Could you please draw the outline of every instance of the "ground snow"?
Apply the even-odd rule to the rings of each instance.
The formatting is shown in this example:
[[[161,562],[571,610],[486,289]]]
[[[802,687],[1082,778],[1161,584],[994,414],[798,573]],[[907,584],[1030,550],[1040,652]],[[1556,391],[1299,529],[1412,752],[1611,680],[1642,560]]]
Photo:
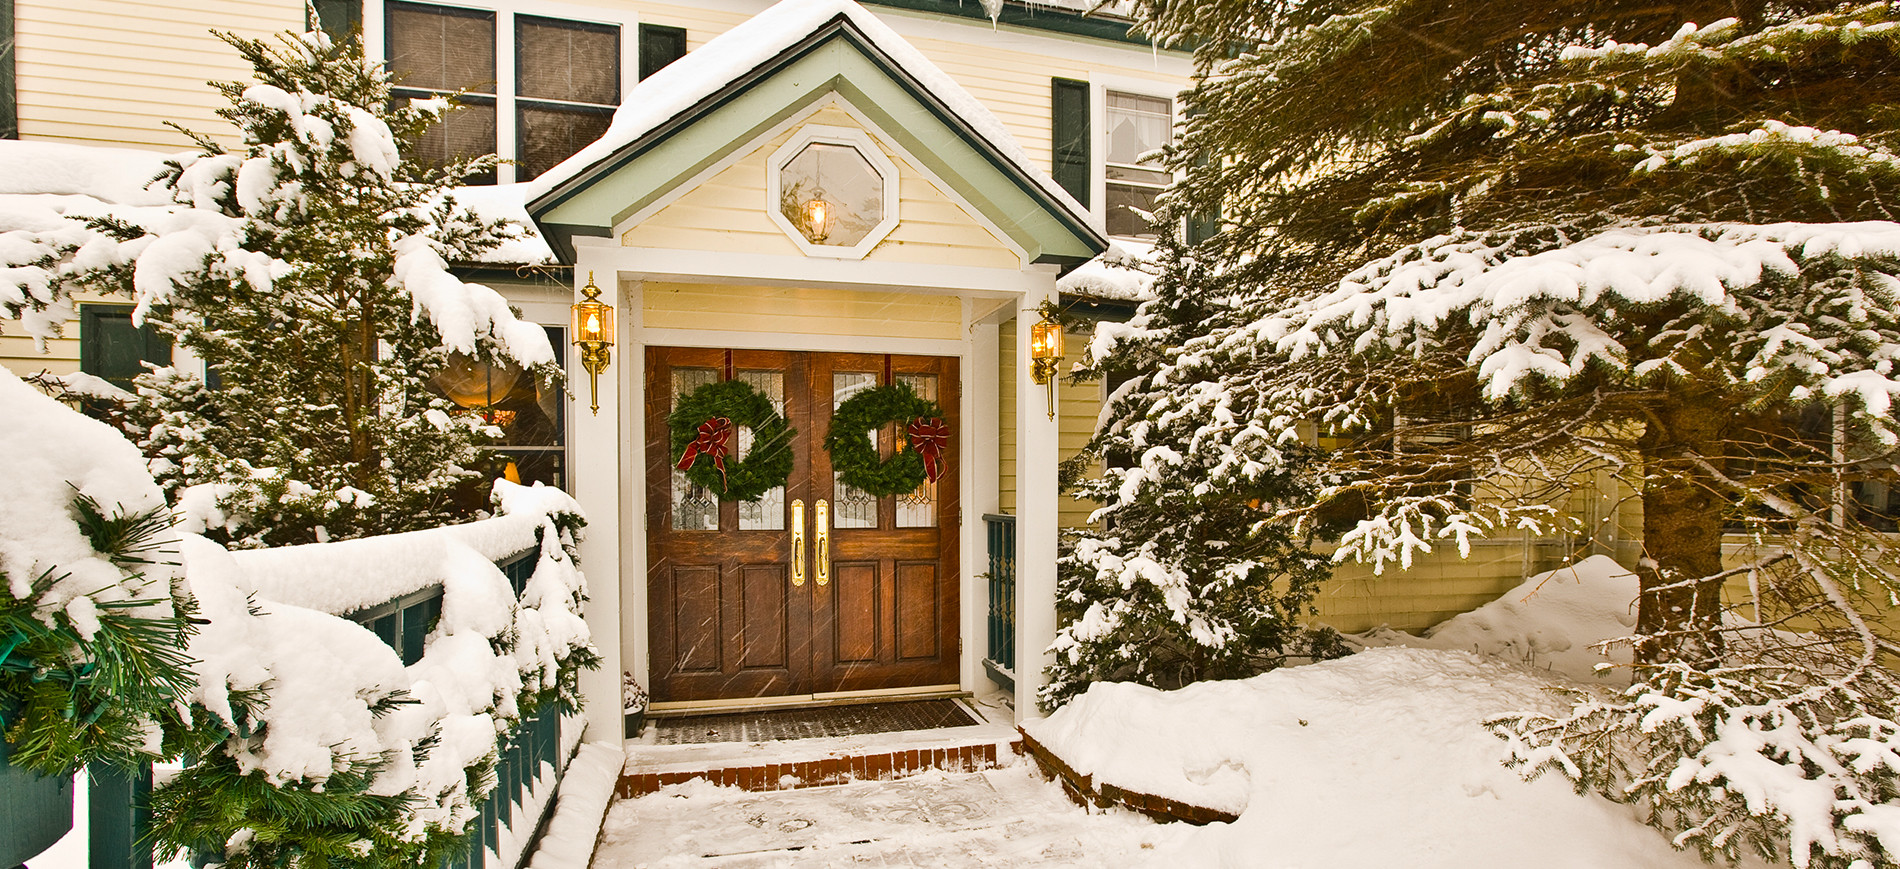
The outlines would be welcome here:
[[[1534,576],[1482,607],[1449,619],[1418,636],[1383,627],[1347,639],[1365,647],[1397,646],[1449,650],[1466,650],[1547,671],[1576,681],[1593,682],[1609,677],[1619,687],[1628,684],[1628,670],[1619,668],[1598,676],[1599,664],[1628,664],[1631,659],[1629,644],[1615,644],[1606,653],[1595,646],[1631,635],[1635,624],[1634,604],[1638,585],[1636,575],[1606,556],[1594,556],[1576,564]]]
[[[1699,857],[1674,851],[1662,836],[1639,823],[1627,810],[1594,795],[1580,796],[1559,776],[1527,782],[1503,765],[1505,745],[1481,724],[1488,717],[1520,711],[1558,712],[1566,706],[1541,676],[1466,652],[1415,649],[1372,649],[1343,659],[1277,671],[1247,680],[1201,683],[1171,693],[1124,683],[1102,683],[1027,731],[1096,782],[1240,813],[1238,822],[1206,826],[1157,853],[1153,866],[1361,867],[1570,867],[1596,869],[1608,866],[1701,867]]]
[[[555,808],[544,833],[528,865],[528,869],[588,869],[605,812],[612,797],[624,759],[622,746],[611,742],[594,742],[582,746],[569,765],[560,787]]]
[[[1156,866],[1361,867],[1511,867],[1702,866],[1698,856],[1675,851],[1627,810],[1593,794],[1579,796],[1560,775],[1527,782],[1503,765],[1507,746],[1481,723],[1509,712],[1562,712],[1569,702],[1554,687],[1597,682],[1596,667],[1607,659],[1591,645],[1630,633],[1636,578],[1609,558],[1598,557],[1532,577],[1494,601],[1417,637],[1384,628],[1350,639],[1370,648],[1347,658],[1275,671],[1252,679],[1201,683],[1168,693],[1132,684],[1102,683],[1026,730],[1079,772],[1118,787],[1241,814],[1238,822],[1203,827],[1158,852]]]

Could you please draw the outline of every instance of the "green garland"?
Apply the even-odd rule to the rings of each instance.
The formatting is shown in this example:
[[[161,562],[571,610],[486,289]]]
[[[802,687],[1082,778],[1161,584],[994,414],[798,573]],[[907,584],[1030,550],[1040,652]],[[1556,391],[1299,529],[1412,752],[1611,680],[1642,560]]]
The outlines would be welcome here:
[[[834,470],[839,471],[843,482],[878,497],[912,492],[927,479],[924,461],[915,449],[905,449],[881,461],[874,441],[865,434],[890,422],[899,423],[899,436],[906,436],[903,427],[909,420],[943,418],[943,411],[935,402],[920,397],[907,385],[899,383],[864,390],[839,405],[834,412],[825,442]]]
[[[774,408],[772,401],[743,381],[731,380],[704,385],[681,399],[668,419],[671,435],[671,456],[675,466],[698,437],[698,427],[712,419],[728,418],[734,428],[726,444],[725,471],[723,475],[709,455],[700,452],[685,472],[689,481],[718,494],[723,501],[754,501],[770,490],[785,485],[793,465],[791,442],[794,431]],[[754,442],[743,461],[734,461],[738,447],[738,428],[751,428]]]

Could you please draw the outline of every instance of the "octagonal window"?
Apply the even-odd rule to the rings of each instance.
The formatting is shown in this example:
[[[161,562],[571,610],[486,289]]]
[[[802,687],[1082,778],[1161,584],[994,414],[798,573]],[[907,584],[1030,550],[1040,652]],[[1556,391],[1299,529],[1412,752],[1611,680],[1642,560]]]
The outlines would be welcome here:
[[[779,169],[779,212],[810,244],[851,248],[864,240],[886,219],[886,180],[877,168],[855,145],[812,141],[799,150]]]

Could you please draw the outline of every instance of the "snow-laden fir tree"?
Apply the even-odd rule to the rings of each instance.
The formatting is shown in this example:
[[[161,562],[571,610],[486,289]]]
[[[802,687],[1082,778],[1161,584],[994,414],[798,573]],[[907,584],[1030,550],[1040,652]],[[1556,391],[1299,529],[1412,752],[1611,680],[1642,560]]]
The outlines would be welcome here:
[[[1140,11],[1150,33],[1195,47],[1198,72],[1170,164],[1181,178],[1163,218],[1219,212],[1219,233],[1165,263],[1180,285],[1090,349],[1098,361],[1126,354],[1154,366],[1140,380],[1141,406],[1116,404],[1116,425],[1180,432],[1159,440],[1130,439],[1131,465],[1207,492],[1242,486],[1282,463],[1287,444],[1325,440],[1311,504],[1274,510],[1273,522],[1346,524],[1338,556],[1406,566],[1415,554],[1483,535],[1577,532],[1583,499],[1627,494],[1643,511],[1634,686],[1622,696],[1583,695],[1574,717],[1500,722],[1520,761],[1636,803],[1680,844],[1731,855],[1753,850],[1804,866],[1881,866],[1900,845],[1900,725],[1894,724],[1895,679],[1880,659],[1895,648],[1877,618],[1900,589],[1889,519],[1852,497],[1893,485],[1895,358],[1900,355],[1900,124],[1900,11],[1887,2],[1274,2],[1149,0]],[[1242,309],[1201,321],[1172,315],[1184,297]],[[1154,496],[1124,484],[1123,499]]]
[[[450,107],[445,100],[395,101],[383,66],[366,59],[357,43],[334,43],[315,34],[273,42],[223,36],[255,69],[255,82],[216,84],[231,105],[219,113],[235,125],[243,143],[231,151],[196,133],[202,153],[174,163],[157,181],[178,204],[168,208],[124,208],[7,246],[14,314],[34,333],[69,313],[69,294],[84,289],[128,295],[138,302],[135,316],[153,324],[215,372],[215,385],[182,370],[162,369],[141,380],[139,398],[125,415],[171,497],[215,540],[241,546],[297,543],[434,526],[479,504],[480,424],[428,390],[426,381],[456,354],[526,366],[545,379],[560,376],[543,329],[517,319],[497,292],[453,277],[447,263],[473,260],[519,232],[519,227],[480,216],[455,201],[457,181],[492,164],[493,156],[438,165],[411,160],[412,143]]]
[[[1237,324],[1235,300],[1204,294],[1194,251],[1163,238],[1160,258],[1169,266],[1155,280],[1154,295],[1130,324],[1101,323],[1097,331],[1116,348],[1112,354],[1089,353],[1084,375],[1125,382],[1112,394],[1103,424],[1084,450],[1064,464],[1062,479],[1071,494],[1103,503],[1089,528],[1063,532],[1058,576],[1058,630],[1040,704],[1051,709],[1100,681],[1131,681],[1166,689],[1205,679],[1249,677],[1278,665],[1289,651],[1315,652],[1303,629],[1317,585],[1331,574],[1325,559],[1309,550],[1310,537],[1287,523],[1268,522],[1263,508],[1307,502],[1313,494],[1293,469],[1310,463],[1311,450],[1257,439],[1261,432],[1209,430],[1197,416],[1149,414],[1165,393],[1205,387],[1147,375],[1166,366],[1175,343],[1216,323]],[[1207,436],[1254,441],[1242,467],[1219,467],[1228,456],[1198,448]]]

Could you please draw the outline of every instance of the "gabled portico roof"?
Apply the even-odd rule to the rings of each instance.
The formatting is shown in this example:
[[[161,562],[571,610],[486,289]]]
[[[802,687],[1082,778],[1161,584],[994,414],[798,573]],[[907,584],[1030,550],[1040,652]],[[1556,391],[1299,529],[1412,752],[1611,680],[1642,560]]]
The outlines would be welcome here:
[[[1107,241],[1087,223],[1087,211],[1036,165],[992,114],[900,36],[852,0],[786,0],[678,60],[632,89],[603,137],[526,185],[529,213],[563,259],[572,261],[574,235],[608,236],[617,224],[671,193],[732,152],[820,100],[842,98],[1025,251],[1032,261],[1073,265],[1106,249]]]

